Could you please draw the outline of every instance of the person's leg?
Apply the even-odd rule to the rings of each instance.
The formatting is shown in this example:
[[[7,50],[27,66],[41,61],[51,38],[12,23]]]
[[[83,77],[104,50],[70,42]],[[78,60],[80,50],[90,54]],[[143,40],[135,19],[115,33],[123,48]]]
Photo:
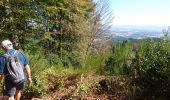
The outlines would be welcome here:
[[[15,96],[15,100],[20,100],[21,96],[21,91],[20,90],[16,90]]]
[[[15,100],[14,97],[16,89],[15,87],[9,87],[11,86],[7,87],[3,90],[3,100]]]
[[[15,96],[7,97],[9,96],[4,96],[2,100],[15,100],[14,97]]]
[[[6,100],[15,100],[14,97],[16,90],[15,84],[11,81],[11,78],[8,74],[7,77],[6,75],[4,79],[3,92],[3,99]]]
[[[20,100],[21,96],[21,92],[24,88],[24,82],[23,82],[16,84],[16,90],[14,98],[15,96],[15,100]]]
[[[13,95],[12,97],[8,97],[7,100],[15,100]]]

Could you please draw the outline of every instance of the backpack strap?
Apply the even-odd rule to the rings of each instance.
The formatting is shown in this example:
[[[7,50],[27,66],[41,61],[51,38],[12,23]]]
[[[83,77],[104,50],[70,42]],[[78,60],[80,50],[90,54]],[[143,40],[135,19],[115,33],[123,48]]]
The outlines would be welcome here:
[[[3,57],[8,58],[10,55],[6,53],[2,55]]]
[[[2,56],[6,58],[7,62],[7,70],[10,71],[12,70],[8,67],[10,66],[9,63],[9,57],[12,56],[18,56],[19,52],[18,50],[15,50],[13,54],[11,55],[6,53],[2,55]]]
[[[8,70],[9,62],[9,57],[12,55],[10,55],[6,53],[2,55],[6,60],[7,64],[6,65],[7,70]],[[9,71],[6,73],[4,73],[4,77],[8,76],[9,74],[10,76]],[[5,82],[5,81],[4,80],[4,82]],[[5,89],[5,86],[4,87]]]
[[[2,55],[8,62],[9,58],[11,55],[10,55],[6,53]]]
[[[10,56],[14,56],[13,55],[17,56],[19,53],[18,49],[17,51],[16,49],[12,55],[6,53],[2,55],[7,58]]]
[[[18,56],[19,52],[18,50],[15,50],[13,54],[13,56]]]
[[[18,55],[19,53],[18,49],[17,51],[16,49],[13,54],[14,55]]]

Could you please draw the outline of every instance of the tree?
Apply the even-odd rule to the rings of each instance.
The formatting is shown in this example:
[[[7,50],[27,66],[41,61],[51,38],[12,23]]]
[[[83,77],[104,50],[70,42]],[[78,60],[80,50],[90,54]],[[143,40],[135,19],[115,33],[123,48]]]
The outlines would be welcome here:
[[[81,61],[79,59],[83,59],[84,51],[85,51],[83,46],[86,44],[83,40],[87,40],[85,36],[89,36],[87,35],[92,34],[88,32],[89,29],[87,24],[88,20],[92,17],[92,13],[94,10],[94,3],[90,0],[4,0],[0,1],[0,11],[2,12],[0,20],[0,34],[3,38],[2,39],[6,38],[11,39],[16,47],[24,49],[28,49],[32,51],[36,50],[40,50],[39,49],[33,49],[35,48],[43,48],[46,53],[57,55],[60,59],[60,60],[64,62],[71,63],[73,62],[75,64]],[[46,57],[49,54],[45,54]]]
[[[88,24],[89,32],[90,34],[86,37],[88,37],[88,45],[86,51],[86,55],[88,55],[89,49],[89,47],[90,49],[92,45],[94,40],[95,39],[102,34],[108,31],[112,25],[112,21],[114,17],[113,18],[112,12],[109,7],[108,1],[106,0],[99,0],[96,2],[96,6],[92,16],[90,20],[89,18]]]
[[[0,10],[1,14],[0,21],[0,35],[2,38],[2,39],[6,38],[10,39],[14,42],[14,46],[19,47],[17,48],[21,47],[20,43],[24,43],[24,41],[26,37],[26,33],[28,33],[27,26],[27,21],[35,16],[35,13],[30,9],[29,4],[31,0],[1,0],[0,3]]]
[[[94,9],[94,5],[92,1],[90,0],[71,0],[73,1],[67,0],[55,0],[57,1],[51,0],[52,1],[37,0],[36,2],[47,15],[46,19],[43,23],[47,28],[46,32],[44,33],[42,39],[43,37],[42,43],[43,41],[44,46],[49,53],[52,53],[57,54],[62,61],[78,63],[80,59],[78,58],[84,58],[79,54],[82,54],[82,47],[81,45],[84,34],[87,34],[86,29],[87,24],[86,24],[88,19],[91,17],[91,14],[90,14],[93,10]]]
[[[165,37],[167,37],[169,33],[170,27],[169,25],[167,29],[163,29],[163,31],[162,31]]]

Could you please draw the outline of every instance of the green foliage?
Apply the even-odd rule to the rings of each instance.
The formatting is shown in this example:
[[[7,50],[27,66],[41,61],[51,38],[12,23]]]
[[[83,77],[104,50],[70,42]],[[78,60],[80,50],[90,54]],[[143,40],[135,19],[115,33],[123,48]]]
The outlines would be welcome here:
[[[89,89],[89,86],[87,84],[83,83],[78,85],[77,86],[77,90],[78,88],[77,93],[79,91],[87,93]]]
[[[109,57],[107,61],[106,59],[105,66],[100,70],[103,70],[103,74],[110,74],[108,75],[116,74],[120,75],[129,74],[131,73],[131,70],[129,66],[128,65],[128,60],[130,59],[132,47],[132,44],[127,42],[123,42],[125,43],[120,43],[113,45],[112,49],[112,53],[110,57]]]
[[[1,25],[0,31],[0,35],[2,38],[0,39],[11,39],[13,42],[15,47],[21,48],[21,44],[22,46],[25,42],[24,41],[28,34],[25,33],[29,33],[29,31],[30,31],[27,26],[28,25],[27,23],[29,19],[37,18],[35,16],[35,14],[29,5],[31,3],[30,0],[16,0],[18,1],[11,0],[5,1],[7,0],[2,0],[0,4],[0,11],[1,12],[2,12],[0,19],[0,27]]]
[[[169,91],[170,82],[169,84],[170,78],[170,66],[169,68],[170,62],[170,41],[168,37],[164,37],[166,38],[152,39],[148,39],[140,40],[136,43],[132,42],[126,42],[120,43],[113,45],[112,51],[112,55],[106,60],[105,64],[100,70],[102,74],[109,75],[127,75],[133,79],[130,79],[130,84],[128,81],[128,85],[123,88],[127,89],[124,91],[128,91],[133,95],[142,96],[147,94],[147,96],[163,97],[167,97],[170,90]]]
[[[2,55],[4,53],[1,49],[0,51],[0,55]]]
[[[58,55],[51,53],[47,55],[46,57],[47,61],[51,64],[49,65],[56,65],[61,62],[60,61],[60,60]]]
[[[79,73],[92,74],[101,74],[102,70],[101,69],[104,65],[105,61],[110,55],[110,51],[106,51],[108,52],[97,54],[98,53],[94,53],[88,56],[87,57],[84,62],[84,65],[80,66],[77,68]]]
[[[37,73],[44,71],[44,70],[49,68],[50,67],[49,63],[42,55],[42,53],[38,52],[36,53],[38,54],[34,54],[28,53],[27,55],[27,52],[25,52],[30,61],[30,65],[32,73],[33,73],[32,76],[36,76]]]
[[[168,74],[169,70],[170,58],[169,59],[170,55],[170,46],[169,48],[170,41],[166,41],[163,40],[159,41],[152,41],[147,44],[149,46],[147,46],[145,50],[144,48],[145,52],[147,49],[147,53],[143,54],[143,59],[142,57],[143,62],[143,66],[146,66],[141,69],[145,70],[141,72],[145,73],[149,73],[150,71],[152,72],[157,71],[155,72],[161,76],[159,77],[164,76],[162,77],[168,76],[169,76]],[[153,72],[151,75],[151,77],[153,73],[154,74]],[[164,75],[165,73],[165,76]]]
[[[23,92],[23,97],[21,98],[26,99],[32,99],[34,97],[40,97],[44,95],[45,94],[45,90],[43,86],[44,86],[44,78],[42,81],[42,77],[34,76],[33,79],[33,84],[30,86],[26,86],[26,88]]]
[[[45,24],[49,30],[45,30],[48,32],[45,32],[42,38],[43,38],[42,45],[44,49],[45,47],[46,52],[57,54],[60,59],[61,62],[63,62],[63,65],[76,65],[81,63],[81,60],[78,58],[83,59],[83,56],[79,56],[82,51],[80,51],[81,47],[77,46],[80,44],[83,37],[83,34],[87,34],[87,32],[82,32],[86,26],[86,24],[87,18],[91,17],[87,14],[91,12],[87,9],[92,9],[93,7],[93,2],[91,1],[87,1],[81,0],[83,1],[71,0],[73,1],[67,0],[62,0],[51,1],[37,0],[37,5],[41,6],[41,8],[46,15],[45,19],[43,22],[43,24]],[[85,6],[86,4],[86,8]]]
[[[1,39],[10,39],[14,44],[16,48],[24,51],[30,61],[30,64],[33,81],[33,85],[30,87],[26,86],[23,98],[27,99],[27,97],[39,97],[51,90],[55,90],[64,84],[63,80],[66,78],[66,75],[75,73],[77,74],[84,73],[88,74],[88,73],[92,72],[93,74],[100,71],[99,68],[103,66],[105,59],[108,57],[109,53],[95,54],[88,56],[86,54],[87,45],[88,45],[89,36],[93,36],[93,32],[89,31],[90,27],[87,23],[90,21],[93,15],[95,5],[92,0],[0,0],[0,13],[1,11],[0,20],[0,33]],[[89,88],[88,88],[86,84],[80,84],[78,90],[82,91],[87,92]],[[50,89],[47,88],[49,87],[43,88],[49,85]],[[97,22],[95,20],[91,22]],[[100,27],[97,24],[96,27]]]
[[[37,50],[42,50],[51,54],[54,56],[54,53],[59,58],[62,63],[63,61],[63,65],[80,65],[83,61],[80,59],[84,59],[82,46],[79,46],[83,43],[84,45],[86,42],[81,40],[86,40],[84,36],[90,34],[92,34],[87,32],[88,29],[83,28],[88,26],[87,25],[88,18],[92,17],[91,13],[94,9],[94,3],[90,0],[71,0],[73,1],[67,0],[52,0],[48,1],[40,0],[21,0],[15,1],[11,0],[5,1],[7,0],[2,0],[0,3],[0,13],[1,11],[0,24],[1,28],[0,29],[0,33],[1,39],[9,39],[13,41],[15,47],[26,50],[33,50],[39,51]],[[49,60],[52,64],[51,60]],[[48,55],[47,53],[45,56]]]
[[[170,42],[169,40],[159,39],[161,40],[153,41],[155,40],[144,41],[141,45],[138,51],[139,56],[140,60],[140,66],[137,66],[139,70],[139,76],[140,78],[144,78],[149,81],[155,82],[156,83],[156,81],[165,82],[169,81],[170,77],[170,66],[169,68],[170,60],[170,48],[169,46]],[[151,84],[153,85],[155,84],[153,83]],[[156,84],[155,85],[158,85]]]

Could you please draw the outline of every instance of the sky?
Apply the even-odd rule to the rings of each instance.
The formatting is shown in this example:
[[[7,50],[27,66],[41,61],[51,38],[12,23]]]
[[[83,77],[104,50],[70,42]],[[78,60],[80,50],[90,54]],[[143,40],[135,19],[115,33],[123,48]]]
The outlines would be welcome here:
[[[113,21],[113,25],[127,25],[144,26],[170,26],[170,0],[109,0],[110,7],[113,11],[114,20]]]

